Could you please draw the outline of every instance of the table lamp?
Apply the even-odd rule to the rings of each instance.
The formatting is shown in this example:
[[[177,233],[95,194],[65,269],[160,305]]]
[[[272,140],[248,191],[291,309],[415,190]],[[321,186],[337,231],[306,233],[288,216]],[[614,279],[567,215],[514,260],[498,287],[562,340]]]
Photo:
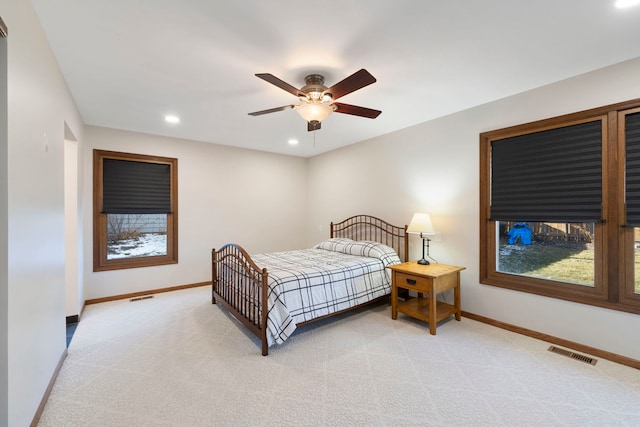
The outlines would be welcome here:
[[[426,265],[431,263],[425,258],[429,257],[429,246],[430,240],[428,236],[437,234],[431,221],[429,214],[423,213],[415,213],[408,227],[407,232],[414,234],[419,234],[423,241],[422,258],[416,262],[419,264]],[[427,249],[425,257],[425,244]]]

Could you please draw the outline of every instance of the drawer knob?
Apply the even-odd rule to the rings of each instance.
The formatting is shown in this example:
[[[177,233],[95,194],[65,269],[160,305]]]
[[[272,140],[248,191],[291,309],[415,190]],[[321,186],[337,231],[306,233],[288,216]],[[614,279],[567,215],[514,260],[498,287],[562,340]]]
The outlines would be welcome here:
[[[411,285],[415,285],[417,283],[415,279],[411,279],[407,278],[406,281],[407,283]]]

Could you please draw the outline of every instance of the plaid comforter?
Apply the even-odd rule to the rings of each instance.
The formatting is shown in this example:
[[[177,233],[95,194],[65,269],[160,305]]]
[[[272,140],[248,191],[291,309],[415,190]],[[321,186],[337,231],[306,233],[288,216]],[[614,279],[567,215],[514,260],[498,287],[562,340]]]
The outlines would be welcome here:
[[[310,249],[262,254],[251,256],[255,263],[262,268],[266,267],[269,275],[269,287],[268,302],[269,308],[267,337],[269,346],[275,343],[281,344],[296,330],[296,324],[358,305],[390,293],[390,275],[385,266],[400,263],[399,257],[390,247],[373,242],[357,242],[347,239],[330,239]]]

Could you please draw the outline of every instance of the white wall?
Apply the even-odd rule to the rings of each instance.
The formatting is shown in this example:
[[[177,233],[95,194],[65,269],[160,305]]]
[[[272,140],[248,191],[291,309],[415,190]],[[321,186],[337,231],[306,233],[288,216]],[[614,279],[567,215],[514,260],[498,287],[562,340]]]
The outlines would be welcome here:
[[[97,127],[87,126],[85,134],[84,167],[85,172],[84,191],[85,208],[84,219],[85,299],[91,299],[168,287],[211,281],[211,250],[230,242],[239,244],[251,253],[302,248],[306,244],[307,170],[307,159],[234,148],[205,143]],[[93,149],[98,149],[178,158],[178,238],[179,264],[112,271],[93,272],[92,243],[92,163]]]
[[[513,291],[479,284],[479,136],[481,132],[574,112],[640,97],[640,58],[630,61],[457,113],[312,158],[309,163],[309,243],[315,242],[323,234],[319,230],[321,224],[354,214],[367,213],[385,218],[397,224],[407,224],[415,211],[425,211],[431,214],[434,225],[442,234],[442,241],[431,243],[431,253],[439,262],[467,266],[462,275],[462,308],[466,311],[614,353],[640,360],[639,334],[640,316]],[[419,239],[411,238],[411,259],[416,259],[421,252]]]
[[[1,307],[2,312],[8,311],[8,398],[8,416],[0,421],[0,425],[23,426],[30,424],[58,363],[65,351],[65,255],[63,174],[65,121],[80,141],[83,125],[30,1],[21,0],[4,0],[0,12],[9,29],[8,46],[8,172],[7,221],[1,225],[8,228],[7,257],[8,307]]]

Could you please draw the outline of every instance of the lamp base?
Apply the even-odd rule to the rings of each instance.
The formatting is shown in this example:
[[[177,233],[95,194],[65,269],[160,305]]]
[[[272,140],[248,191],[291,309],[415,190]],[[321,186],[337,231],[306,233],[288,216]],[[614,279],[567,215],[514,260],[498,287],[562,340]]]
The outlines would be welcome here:
[[[423,265],[429,265],[430,263],[429,261],[424,258],[419,260],[418,259],[417,263]]]

